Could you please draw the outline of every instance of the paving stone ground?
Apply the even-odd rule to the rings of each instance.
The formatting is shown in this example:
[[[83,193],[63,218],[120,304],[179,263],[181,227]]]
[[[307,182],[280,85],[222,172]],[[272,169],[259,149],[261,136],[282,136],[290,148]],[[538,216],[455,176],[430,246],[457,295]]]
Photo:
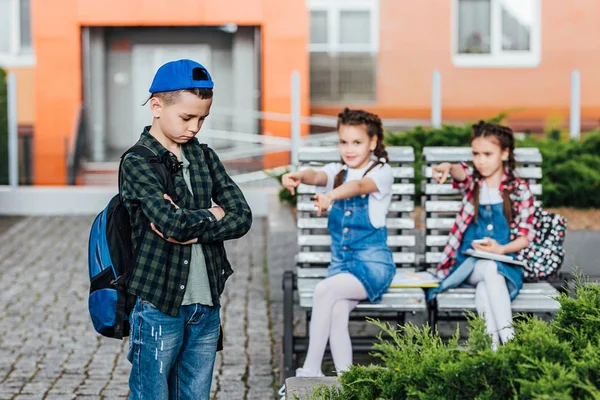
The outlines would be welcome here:
[[[91,217],[29,217],[7,226],[0,234],[0,318],[0,399],[30,400],[37,399],[115,399],[127,397],[130,365],[126,358],[127,342],[104,338],[94,332],[87,309],[87,295],[89,288],[87,273],[87,244],[89,228],[92,221]],[[222,317],[225,336],[225,350],[217,355],[212,389],[212,399],[274,399],[274,379],[270,325],[267,298],[266,249],[267,220],[259,218],[245,237],[227,244],[229,258],[235,270],[222,299]]]

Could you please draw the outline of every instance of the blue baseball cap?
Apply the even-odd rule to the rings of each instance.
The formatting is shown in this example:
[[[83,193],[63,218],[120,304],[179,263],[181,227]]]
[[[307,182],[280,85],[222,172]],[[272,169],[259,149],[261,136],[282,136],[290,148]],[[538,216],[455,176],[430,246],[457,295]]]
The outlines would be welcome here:
[[[209,73],[205,67],[197,62],[187,59],[182,59],[169,62],[163,65],[157,70],[152,83],[149,89],[150,94],[197,88],[204,88],[211,89],[214,87],[214,83]]]

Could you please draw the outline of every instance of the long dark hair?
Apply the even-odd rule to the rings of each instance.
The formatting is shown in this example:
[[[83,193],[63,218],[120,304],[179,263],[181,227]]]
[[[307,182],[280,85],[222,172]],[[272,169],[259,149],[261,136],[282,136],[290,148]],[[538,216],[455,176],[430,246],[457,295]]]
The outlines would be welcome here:
[[[373,152],[377,159],[377,160],[365,173],[365,175],[378,165],[389,162],[388,154],[383,143],[384,134],[381,119],[376,115],[363,110],[352,110],[346,108],[338,114],[337,128],[339,132],[340,126],[359,126],[364,125],[369,138],[376,136],[377,138],[377,145]],[[336,188],[343,183],[346,171],[342,170],[335,176],[334,183],[334,188]]]
[[[472,127],[472,141],[477,138],[490,137],[496,138],[502,151],[509,149],[508,159],[503,162],[503,168],[506,172],[508,178],[507,182],[502,193],[504,213],[509,225],[513,218],[513,206],[510,197],[512,189],[512,184],[516,178],[514,174],[516,167],[516,162],[514,153],[515,143],[514,134],[511,128],[497,124],[480,121]],[[475,219],[477,219],[479,211],[479,198],[480,188],[478,183],[474,188],[473,197],[475,209]],[[473,168],[473,175],[476,181],[479,182],[483,178],[477,168]]]

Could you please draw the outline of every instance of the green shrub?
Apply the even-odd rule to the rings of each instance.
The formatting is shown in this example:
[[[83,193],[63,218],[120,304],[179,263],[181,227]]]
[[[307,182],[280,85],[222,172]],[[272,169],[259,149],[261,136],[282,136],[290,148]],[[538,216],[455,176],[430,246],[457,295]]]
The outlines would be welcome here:
[[[0,185],[8,184],[8,121],[7,98],[7,93],[6,72],[0,68]]]
[[[282,187],[281,188],[278,193],[278,197],[280,202],[291,206],[295,206],[297,201],[296,194],[293,195],[286,189]],[[287,169],[280,173],[273,173],[269,175],[277,180],[281,185],[283,175],[291,171]]]
[[[561,307],[555,318],[548,324],[536,317],[520,316],[515,323],[515,338],[495,351],[491,350],[491,339],[485,332],[485,322],[472,315],[468,317],[469,336],[465,344],[459,344],[459,331],[446,343],[427,326],[420,328],[411,324],[394,328],[390,324],[371,321],[382,330],[373,355],[381,359],[381,365],[353,366],[339,377],[341,389],[325,391],[321,386],[310,399],[347,400],[455,399],[600,399],[600,285],[584,283],[579,280],[572,298],[563,293],[557,298]]]

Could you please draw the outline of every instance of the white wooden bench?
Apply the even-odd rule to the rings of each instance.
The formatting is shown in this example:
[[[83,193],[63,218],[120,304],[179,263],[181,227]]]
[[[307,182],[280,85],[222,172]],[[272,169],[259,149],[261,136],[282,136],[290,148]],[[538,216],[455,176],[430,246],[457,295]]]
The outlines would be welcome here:
[[[458,190],[453,189],[450,182],[440,185],[432,177],[432,166],[442,162],[454,163],[472,160],[472,153],[470,147],[424,147],[423,152],[423,204],[426,214],[425,263],[427,267],[431,268],[435,267],[440,259],[444,247],[447,241],[449,232],[461,205],[461,196]],[[526,282],[519,295],[512,303],[513,313],[555,313],[559,307],[559,303],[552,298],[557,294],[557,290],[548,282]],[[430,323],[433,327],[439,320],[456,319],[455,314],[475,310],[475,290],[471,288],[456,288],[438,294],[436,300],[429,304]],[[516,174],[529,182],[532,191],[537,198],[537,204],[543,188],[539,182],[542,176],[541,164],[542,160],[541,154],[537,148],[519,148],[514,151],[518,166]]]
[[[306,352],[309,338],[294,335],[293,323],[294,299],[294,291],[298,291],[298,304],[307,315],[307,329],[311,310],[314,289],[318,282],[327,276],[327,266],[331,259],[330,250],[331,238],[327,229],[327,212],[318,218],[311,199],[315,192],[315,187],[303,185],[298,187],[297,204],[298,249],[296,261],[297,267],[295,272],[287,271],[283,278],[284,300],[284,331],[283,346],[284,378],[294,375],[294,354]],[[388,245],[392,251],[397,268],[414,269],[416,256],[415,252],[414,219],[409,215],[414,209],[414,184],[410,182],[414,177],[414,153],[411,147],[388,147],[387,150],[395,178],[393,188],[393,199],[389,209],[387,221],[388,235]],[[427,307],[423,289],[417,288],[391,288],[384,294],[381,303],[360,302],[353,314],[355,318],[362,318],[366,315],[392,319],[402,324],[405,312],[426,312]],[[304,148],[299,151],[299,169],[320,167],[326,163],[340,161],[340,156],[336,147]],[[356,338],[352,338],[354,352],[370,351],[375,338]]]

